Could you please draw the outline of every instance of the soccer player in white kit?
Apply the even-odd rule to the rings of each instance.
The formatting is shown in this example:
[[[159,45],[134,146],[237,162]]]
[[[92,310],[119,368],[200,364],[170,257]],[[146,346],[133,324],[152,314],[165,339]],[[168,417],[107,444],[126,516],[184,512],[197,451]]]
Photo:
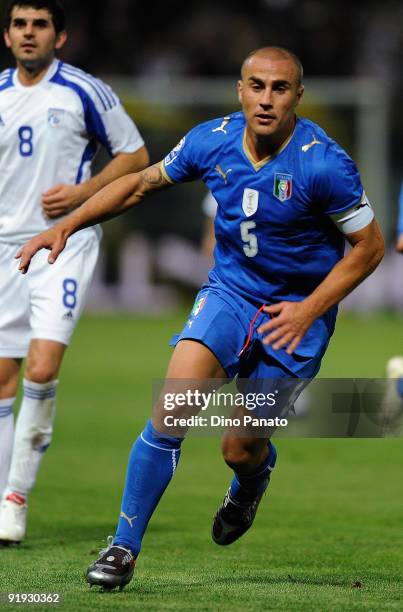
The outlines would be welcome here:
[[[122,175],[143,169],[148,165],[148,154],[138,130],[111,89],[100,80],[54,57],[66,40],[64,11],[58,0],[11,0],[8,7],[4,42],[15,57],[17,67],[0,72],[0,432],[0,541],[4,544],[22,541],[26,531],[27,496],[34,484],[42,456],[51,441],[58,377],[63,355],[81,312],[97,258],[100,233],[98,229],[88,228],[71,240],[68,248],[55,266],[48,266],[46,255],[36,258],[31,273],[22,277],[14,257],[19,247],[29,238],[53,225],[57,219],[73,210],[106,184]],[[91,178],[90,164],[100,144],[111,153],[112,159],[99,174]],[[13,409],[22,362],[26,357],[22,403],[14,431]]]

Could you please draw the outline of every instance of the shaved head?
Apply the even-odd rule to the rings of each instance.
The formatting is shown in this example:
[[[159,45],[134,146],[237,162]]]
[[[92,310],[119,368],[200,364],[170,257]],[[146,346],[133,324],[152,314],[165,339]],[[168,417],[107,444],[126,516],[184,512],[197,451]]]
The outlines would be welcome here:
[[[298,58],[289,50],[279,47],[270,46],[257,49],[249,54],[244,61],[241,70],[241,79],[237,82],[238,96],[246,122],[246,141],[254,158],[260,160],[276,151],[292,134],[296,124],[296,109],[303,95],[304,88],[301,82],[302,78],[302,65]]]
[[[243,78],[245,71],[253,60],[255,58],[259,58],[273,60],[271,61],[291,60],[295,68],[296,85],[301,85],[303,77],[303,67],[298,57],[292,52],[284,48],[275,46],[269,46],[253,50],[245,59],[241,68],[241,78]]]

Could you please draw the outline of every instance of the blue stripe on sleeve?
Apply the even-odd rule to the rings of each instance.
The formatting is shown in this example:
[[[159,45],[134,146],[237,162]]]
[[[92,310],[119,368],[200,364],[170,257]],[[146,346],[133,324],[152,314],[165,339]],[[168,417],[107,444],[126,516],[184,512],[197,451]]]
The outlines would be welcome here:
[[[75,183],[77,184],[81,183],[83,172],[84,166],[86,162],[91,162],[97,150],[96,142],[92,139],[87,145],[84,151],[78,171]]]
[[[107,97],[110,102],[112,106],[116,106],[119,102],[119,98],[115,95],[111,88],[106,85],[102,80],[94,77],[94,80]]]
[[[61,69],[62,73],[68,76],[73,76],[90,86],[102,103],[104,110],[108,110],[116,106],[117,102],[112,94],[101,81],[86,73],[68,64],[62,64]]]
[[[80,69],[69,64],[64,64],[63,67],[66,67],[71,70],[71,74],[76,74],[77,76],[87,80],[93,87],[97,87],[99,90],[106,98],[109,102],[111,106],[109,107],[111,108],[119,103],[119,99],[109,87],[101,80],[88,73],[87,73]]]
[[[0,91],[2,91],[8,88],[13,87],[14,83],[13,82],[13,76],[14,70],[10,69],[8,69],[0,74]]]
[[[60,71],[61,75],[67,78],[71,77],[75,77],[90,86],[97,96],[100,101],[102,105],[104,110],[106,111],[111,108],[111,107],[107,99],[97,88],[94,83],[90,81],[74,71],[66,69],[65,65],[63,65]]]
[[[83,105],[87,133],[88,133],[90,137],[96,140],[103,145],[107,149],[109,154],[112,156],[112,147],[109,141],[102,118],[96,107],[94,102],[86,90],[76,83],[67,79],[59,70],[50,80],[50,81],[70,88],[75,91],[80,98]]]

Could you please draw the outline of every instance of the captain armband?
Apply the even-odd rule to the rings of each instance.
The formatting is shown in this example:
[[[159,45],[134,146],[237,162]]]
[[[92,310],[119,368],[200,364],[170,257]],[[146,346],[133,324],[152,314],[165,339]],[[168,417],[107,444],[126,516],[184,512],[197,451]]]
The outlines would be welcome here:
[[[364,190],[360,202],[349,209],[341,212],[329,215],[331,218],[341,232],[346,235],[360,230],[369,225],[374,218],[374,213]]]

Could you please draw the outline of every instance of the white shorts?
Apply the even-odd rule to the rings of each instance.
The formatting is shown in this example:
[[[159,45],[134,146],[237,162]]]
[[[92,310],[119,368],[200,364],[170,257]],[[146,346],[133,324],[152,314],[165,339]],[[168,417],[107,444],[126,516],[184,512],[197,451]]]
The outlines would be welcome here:
[[[94,232],[85,230],[70,237],[65,248],[54,264],[50,265],[47,261],[49,250],[42,250],[34,256],[27,274],[23,275],[18,270],[19,262],[13,258],[20,247],[16,244],[0,243],[0,357],[22,358],[26,357],[31,339],[45,339],[59,342],[67,346],[84,306],[86,296],[96,263],[99,249],[99,239]]]

